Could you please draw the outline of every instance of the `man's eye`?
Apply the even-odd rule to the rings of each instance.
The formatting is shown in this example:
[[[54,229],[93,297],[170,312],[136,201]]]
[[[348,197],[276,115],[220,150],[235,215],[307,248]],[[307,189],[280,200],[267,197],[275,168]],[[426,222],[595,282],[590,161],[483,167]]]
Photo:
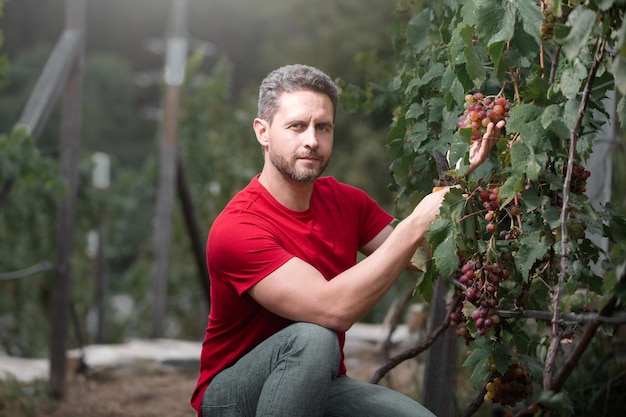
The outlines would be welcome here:
[[[323,132],[329,132],[331,131],[331,127],[328,125],[318,125],[317,128],[318,131]]]

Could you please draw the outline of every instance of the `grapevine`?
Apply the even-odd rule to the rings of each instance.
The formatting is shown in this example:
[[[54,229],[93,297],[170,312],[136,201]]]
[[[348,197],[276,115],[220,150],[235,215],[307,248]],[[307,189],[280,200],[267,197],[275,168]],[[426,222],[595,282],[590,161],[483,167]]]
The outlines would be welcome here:
[[[454,276],[461,289],[460,294],[465,303],[459,304],[450,317],[450,326],[456,327],[456,335],[469,340],[475,335],[486,336],[491,328],[500,324],[501,318],[494,312],[500,303],[498,297],[501,284],[511,278],[508,264],[510,260],[506,252],[494,250],[483,253],[475,253],[468,261],[463,261],[461,266]],[[473,194],[476,206],[484,208],[482,212],[485,224],[484,230],[479,231],[488,243],[488,247],[496,248],[498,240],[510,241],[519,238],[521,231],[521,194],[517,196],[504,206],[499,196],[499,186],[492,186],[479,189]],[[465,253],[459,253],[460,258],[464,259]]]
[[[612,126],[626,126],[625,78],[623,48],[623,7],[608,1],[602,9],[594,2],[471,2],[416,12],[402,27],[396,43],[401,68],[394,80],[394,91],[403,95],[387,140],[392,160],[393,184],[401,210],[409,207],[426,192],[423,185],[433,181],[423,173],[439,168],[432,151],[447,151],[451,168],[447,174],[458,182],[446,195],[440,214],[425,237],[431,256],[416,291],[428,300],[437,281],[449,286],[447,326],[466,342],[468,356],[462,365],[472,367],[470,383],[481,391],[461,415],[470,416],[486,401],[504,406],[509,416],[513,405],[526,400],[524,415],[560,415],[566,404],[582,400],[569,395],[564,383],[597,331],[597,323],[572,323],[562,318],[589,314],[594,306],[609,306],[601,314],[620,312],[610,300],[624,299],[616,294],[624,265],[623,252],[626,221],[610,203],[590,200],[599,193],[591,188],[589,180],[604,173],[591,168],[590,157],[610,115],[617,109],[617,125],[611,117]],[[483,165],[472,171],[471,157],[486,136],[488,125],[505,121],[507,140],[499,140]],[[602,103],[615,88],[621,91],[611,110]],[[599,247],[591,235],[611,241],[612,251]],[[576,347],[577,357],[565,348],[564,340]],[[540,394],[530,391],[533,382],[544,390]],[[443,406],[436,411],[447,412]]]

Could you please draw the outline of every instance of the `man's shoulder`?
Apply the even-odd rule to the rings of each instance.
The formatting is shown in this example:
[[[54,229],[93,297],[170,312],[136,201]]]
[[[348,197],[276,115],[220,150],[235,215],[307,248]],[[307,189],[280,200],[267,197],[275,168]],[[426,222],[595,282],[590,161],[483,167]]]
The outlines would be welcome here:
[[[367,195],[364,191],[352,185],[342,182],[331,176],[325,176],[317,179],[316,187],[320,193],[335,193],[339,195],[344,197],[348,197],[359,196],[366,197]]]

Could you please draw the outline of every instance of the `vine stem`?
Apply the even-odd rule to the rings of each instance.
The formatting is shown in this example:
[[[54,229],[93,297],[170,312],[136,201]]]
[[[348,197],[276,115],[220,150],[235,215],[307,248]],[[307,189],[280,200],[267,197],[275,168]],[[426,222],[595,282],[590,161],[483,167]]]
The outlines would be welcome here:
[[[617,325],[622,324],[626,324],[626,313],[618,313],[609,315],[605,313],[582,313],[578,314],[570,313],[561,313],[561,319],[562,323],[570,323],[581,324],[596,323]],[[541,310],[500,310],[496,309],[493,313],[502,318],[529,319],[548,321],[552,321],[552,313]]]
[[[446,319],[433,331],[414,347],[404,351],[390,359],[378,369],[374,373],[369,382],[376,385],[388,372],[404,361],[415,357],[429,348],[438,338],[442,334],[449,328],[450,322],[450,313],[455,309],[457,304],[460,300],[460,294],[455,294],[452,300],[449,304],[445,315]]]
[[[607,303],[598,314],[598,319],[592,322],[586,329],[575,348],[564,364],[554,383],[552,385],[552,389],[555,393],[561,391],[567,379],[571,374],[578,363],[581,357],[591,343],[598,329],[602,323],[601,318],[612,314],[618,303],[617,296],[612,296]],[[534,402],[517,413],[514,417],[530,417],[536,415],[537,408],[542,405],[538,402]],[[621,281],[625,280],[626,276],[618,278]]]
[[[561,223],[562,237],[561,244],[562,248],[561,265],[556,291],[552,301],[553,310],[551,336],[551,342],[547,354],[543,374],[543,385],[544,391],[548,391],[552,389],[553,385],[553,377],[556,359],[561,340],[561,335],[559,331],[560,315],[561,317],[560,304],[561,298],[567,272],[569,253],[569,234],[567,228],[567,222],[569,215],[569,206],[570,190],[574,163],[576,152],[576,146],[578,135],[591,93],[592,85],[603,56],[605,47],[605,40],[603,37],[598,39],[594,60],[587,79],[580,104],[576,121],[570,133],[570,139],[567,169],[564,185],[561,218]]]
[[[391,356],[392,338],[393,334],[397,328],[402,316],[402,314],[407,308],[413,296],[416,287],[419,281],[419,276],[405,292],[393,310],[388,321],[388,331],[386,337],[381,346],[382,356],[385,361],[389,360]],[[393,389],[393,382],[390,377],[390,375],[387,375],[387,386]]]
[[[477,411],[484,402],[484,397],[487,392],[486,388],[484,385],[483,387],[474,399],[460,417],[471,417]]]

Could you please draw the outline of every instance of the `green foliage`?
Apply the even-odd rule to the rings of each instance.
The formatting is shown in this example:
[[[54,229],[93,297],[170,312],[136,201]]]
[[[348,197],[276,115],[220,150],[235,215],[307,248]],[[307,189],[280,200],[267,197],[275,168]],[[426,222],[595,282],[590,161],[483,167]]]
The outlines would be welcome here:
[[[0,57],[0,87],[6,83],[6,72],[8,68],[8,59],[3,53]],[[2,17],[5,0],[0,0],[0,17]],[[2,47],[4,40],[3,32],[0,29],[0,47]]]
[[[38,381],[31,385],[26,385],[10,375],[4,377],[0,383],[0,416],[5,417],[11,416],[34,417],[38,415],[38,409],[42,408],[47,409],[54,403],[47,394],[47,385],[42,381]]]
[[[126,279],[126,271],[134,260],[146,254],[140,250],[149,233],[150,217],[145,214],[154,204],[153,178],[149,170],[150,154],[153,150],[151,134],[146,134],[145,127],[133,114],[136,88],[133,84],[131,71],[119,58],[111,55],[95,54],[86,58],[84,114],[88,121],[84,123],[79,178],[76,237],[76,250],[71,264],[76,278],[72,296],[80,317],[87,316],[93,305],[95,290],[93,277],[95,273],[94,262],[85,251],[87,232],[97,228],[102,214],[106,212],[109,243],[109,269],[113,291],[130,288],[136,291],[140,288],[130,279]],[[0,137],[0,186],[2,190],[0,209],[0,261],[2,272],[17,271],[43,261],[55,264],[55,247],[57,202],[65,193],[65,183],[60,176],[56,157],[58,150],[59,115],[55,110],[37,143],[21,129],[13,129],[11,135]],[[0,299],[6,310],[0,317],[2,348],[11,354],[21,356],[39,356],[47,354],[50,296],[55,274],[41,273],[36,275],[1,283]],[[9,130],[15,123],[35,83],[38,71],[23,71],[42,67],[51,49],[44,45],[26,51],[15,58],[16,69],[9,72],[11,83],[4,89],[0,102],[0,126]],[[110,154],[113,183],[108,193],[100,193],[91,186],[91,154],[96,151],[106,151]],[[119,328],[115,314],[111,314],[111,327]],[[33,326],[42,330],[37,332],[30,331]],[[123,330],[115,336],[124,337]]]
[[[34,145],[31,137],[22,129],[16,129],[9,135],[0,135],[0,194],[12,196],[0,203],[0,255],[0,262],[3,272],[19,270],[45,260],[49,260],[53,249],[49,236],[55,236],[55,215],[56,197],[65,193],[65,186],[59,175],[56,161],[42,155]],[[1,283],[0,299],[4,309],[0,317],[0,332],[3,349],[12,354],[32,355],[42,347],[40,338],[48,332],[30,332],[30,327],[23,324],[23,319],[33,324],[45,319],[47,313],[46,308],[49,295],[49,285],[40,279],[34,279],[30,282],[12,281]],[[40,305],[32,303],[33,294]]]
[[[134,79],[135,75],[130,63],[117,54],[95,52],[88,55],[85,62],[84,105],[83,115],[85,122],[82,130],[81,147],[88,152],[104,152],[114,157],[122,167],[129,167],[145,159],[145,155],[153,150],[154,122],[138,116],[135,108],[140,96],[140,90],[135,84]]]
[[[622,405],[626,399],[626,369],[622,366],[615,366],[616,361],[620,361],[624,351],[624,343],[615,338],[604,338],[597,344],[584,356],[572,377],[566,385],[566,390],[570,394],[567,400],[571,401],[573,409],[577,411],[577,415],[602,415],[607,416],[618,415],[622,413]]]
[[[207,9],[204,4],[189,4],[189,23],[195,37],[212,41],[218,47],[218,56],[204,59],[197,53],[188,60],[188,81],[184,89],[179,135],[180,152],[201,234],[206,237],[212,221],[235,192],[242,188],[261,167],[262,155],[250,124],[256,113],[256,89],[261,76],[278,65],[305,61],[325,69],[332,75],[355,82],[391,69],[393,52],[387,32],[392,20],[393,0],[364,4],[355,0],[339,6],[330,0],[322,7],[296,2],[287,6],[279,0],[250,1],[244,6],[221,0]],[[87,8],[89,24],[85,65],[80,173],[73,271],[72,297],[88,342],[93,334],[86,317],[93,317],[96,263],[85,251],[87,233],[100,227],[105,227],[110,304],[107,341],[148,336],[153,268],[153,218],[156,195],[158,120],[145,118],[145,110],[157,108],[163,92],[160,85],[137,87],[135,70],[162,66],[162,55],[145,54],[144,38],[162,32],[162,18],[169,8],[169,0],[141,0],[134,6],[145,12],[141,22],[135,22],[121,5],[125,1],[101,2]],[[0,272],[16,271],[42,261],[55,262],[56,202],[65,190],[54,159],[59,155],[60,108],[55,108],[39,138],[17,138],[2,143],[0,173],[2,180],[13,179],[9,195],[0,204]],[[49,41],[59,34],[50,9],[62,17],[62,7],[33,8],[34,1],[13,2],[9,19],[3,22],[13,55],[10,69],[0,57],[0,76],[7,74],[0,96],[0,131],[11,132],[52,49]],[[329,173],[368,191],[384,205],[394,204],[388,192],[384,142],[388,113],[380,112],[367,118],[339,112],[338,117],[337,144]],[[47,350],[50,292],[55,274],[48,272],[22,279],[0,283],[0,302],[6,309],[0,315],[0,339],[7,353],[24,356],[44,356]],[[191,253],[187,231],[181,213],[175,209],[173,219],[167,336],[197,338],[204,330],[202,293],[198,289],[198,272]],[[91,183],[92,152],[107,152],[111,159],[111,186],[105,193],[94,189]],[[119,296],[132,298],[132,311],[124,315],[114,307]],[[109,21],[122,22],[116,31],[103,30]],[[30,24],[17,25],[15,16]],[[300,13],[304,6],[313,13]],[[35,326],[40,332],[27,331]]]

